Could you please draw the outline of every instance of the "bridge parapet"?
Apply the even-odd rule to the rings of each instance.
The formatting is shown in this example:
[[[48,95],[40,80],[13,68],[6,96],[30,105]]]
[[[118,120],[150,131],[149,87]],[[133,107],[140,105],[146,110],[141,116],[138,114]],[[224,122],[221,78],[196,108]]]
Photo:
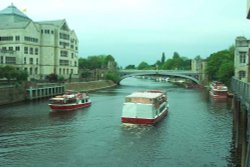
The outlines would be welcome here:
[[[169,76],[185,78],[189,79],[195,82],[195,83],[200,84],[199,77],[200,74],[196,72],[191,71],[179,70],[120,70],[121,80],[125,78],[135,76],[152,75],[156,75]]]

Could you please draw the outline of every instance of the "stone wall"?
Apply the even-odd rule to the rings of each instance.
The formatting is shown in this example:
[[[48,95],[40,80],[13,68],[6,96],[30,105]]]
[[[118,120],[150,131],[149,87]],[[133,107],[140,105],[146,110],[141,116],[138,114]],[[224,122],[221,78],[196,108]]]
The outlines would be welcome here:
[[[20,102],[25,100],[25,95],[26,95],[24,86],[20,85],[22,86],[10,86],[0,87],[0,105],[3,105],[11,103]]]
[[[113,81],[102,80],[98,80],[100,81],[83,82],[66,83],[65,86],[65,90],[72,90],[84,92],[95,91],[101,89],[117,86],[116,85]]]

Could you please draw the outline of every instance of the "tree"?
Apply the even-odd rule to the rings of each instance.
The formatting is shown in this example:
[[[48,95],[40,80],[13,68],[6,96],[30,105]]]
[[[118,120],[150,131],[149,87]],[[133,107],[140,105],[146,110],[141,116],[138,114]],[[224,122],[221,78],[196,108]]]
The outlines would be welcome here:
[[[161,59],[161,63],[162,65],[165,61],[165,53],[163,51]]]
[[[233,67],[234,61],[234,52],[233,47],[228,48],[230,49],[219,51],[210,55],[207,60],[207,63],[206,72],[208,76],[209,80],[218,80],[224,82],[227,84],[229,83],[232,76],[233,76],[234,66]]]
[[[138,70],[145,70],[150,69],[150,65],[149,65],[145,62],[144,61],[142,62],[138,65]]]
[[[129,65],[124,68],[126,69],[136,69],[135,65]]]

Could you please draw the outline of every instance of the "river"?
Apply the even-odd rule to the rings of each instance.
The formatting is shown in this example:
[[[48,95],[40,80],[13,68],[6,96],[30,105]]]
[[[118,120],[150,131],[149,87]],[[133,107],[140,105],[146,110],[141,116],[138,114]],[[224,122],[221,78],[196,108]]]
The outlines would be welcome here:
[[[127,78],[121,82],[119,87],[107,89],[90,93],[91,99],[93,103],[91,107],[69,112],[51,112],[48,107],[48,99],[15,104],[8,106],[0,106],[0,166],[9,167],[77,167],[81,166],[114,167],[133,167],[137,166],[148,167],[211,167],[237,166],[233,144],[232,135],[232,119],[231,104],[230,100],[222,101],[217,101],[211,100],[205,91],[181,88],[168,83],[161,83],[152,81],[133,78]],[[145,90],[146,89],[162,89],[167,91],[169,102],[169,113],[163,120],[154,126],[125,126],[121,124],[120,117],[125,96],[135,91]]]

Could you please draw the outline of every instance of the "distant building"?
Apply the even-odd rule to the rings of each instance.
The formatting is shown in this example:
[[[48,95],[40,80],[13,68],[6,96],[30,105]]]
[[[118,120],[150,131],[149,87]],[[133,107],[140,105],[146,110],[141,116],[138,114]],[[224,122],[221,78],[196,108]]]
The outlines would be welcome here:
[[[0,65],[12,65],[19,69],[27,70],[30,79],[44,79],[48,74],[54,73],[60,76],[67,78],[72,76],[78,74],[78,40],[75,32],[68,27],[66,20],[57,20],[36,22],[32,20],[13,5],[12,5],[0,11]]]
[[[250,58],[249,49],[250,40],[248,40],[244,37],[242,36],[240,36],[236,38],[235,43],[235,48],[234,61],[235,73],[235,77],[243,81],[244,82],[250,82],[250,67],[249,69],[250,62]]]

